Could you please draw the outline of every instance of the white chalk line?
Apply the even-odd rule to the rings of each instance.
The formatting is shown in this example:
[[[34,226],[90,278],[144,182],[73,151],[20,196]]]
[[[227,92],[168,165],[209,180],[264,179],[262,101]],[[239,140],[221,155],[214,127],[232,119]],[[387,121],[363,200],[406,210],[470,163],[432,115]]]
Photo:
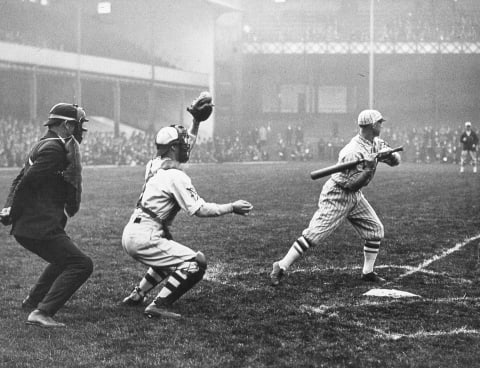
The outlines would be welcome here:
[[[467,326],[450,330],[427,331],[423,330],[408,334],[402,333],[392,333],[376,327],[370,326],[358,321],[345,323],[352,326],[362,328],[366,330],[373,331],[377,337],[395,340],[403,338],[408,338],[415,339],[441,336],[468,335],[480,335],[480,330],[476,329],[468,329]],[[338,312],[329,312],[340,307],[362,306],[383,305],[388,304],[384,302],[365,302],[349,305],[348,304],[327,306],[323,305],[316,307],[305,305],[300,306],[300,311],[307,313],[315,313],[323,315],[330,318],[334,318],[338,317]],[[434,301],[442,303],[449,303],[461,301],[471,301],[480,302],[480,298],[442,298],[440,299],[434,299]],[[392,300],[387,303],[390,304],[400,302],[399,300]],[[419,299],[415,299],[415,303],[419,301]],[[424,298],[420,301],[426,301]]]
[[[376,333],[378,337],[381,337],[393,340],[397,340],[403,338],[407,338],[416,339],[442,336],[469,335],[480,335],[480,330],[476,329],[468,329],[467,326],[450,330],[428,331],[423,330],[408,334],[394,333],[388,332],[375,327],[370,327],[358,321],[351,324],[352,325],[370,330]],[[438,273],[424,269],[434,262],[444,258],[451,254],[460,250],[468,244],[480,238],[480,234],[467,239],[451,248],[446,250],[440,254],[434,256],[415,267],[405,266],[382,266],[386,267],[407,269],[407,271],[396,279],[398,280],[418,272],[437,275]],[[354,306],[383,305],[397,303],[405,303],[405,299],[386,299],[388,300],[374,301],[367,300],[352,305],[346,304],[339,304],[327,306],[323,305],[319,307],[315,307],[304,305],[300,306],[302,311],[317,313],[324,315],[335,316],[337,313],[333,310]],[[476,302],[480,303],[480,298],[467,297],[453,298],[444,298],[430,299],[421,297],[419,298],[408,299],[408,302],[413,303],[425,302],[442,303]],[[464,280],[467,281],[471,283],[471,280]],[[329,313],[332,309],[333,313]]]
[[[229,265],[227,264],[218,263],[208,267],[204,279],[207,280],[227,285],[229,280],[238,276],[259,275],[263,275],[267,278],[270,272],[270,269],[261,269],[257,272],[252,272],[252,270],[236,271],[228,271]],[[396,269],[405,270],[410,274],[418,272],[435,276],[447,276],[460,282],[460,283],[469,284],[473,283],[472,280],[456,277],[452,277],[443,272],[439,272],[420,268],[418,266],[398,265],[380,265],[374,268],[377,269]],[[363,269],[359,266],[350,266],[346,267],[332,267],[322,268],[318,267],[306,268],[299,268],[288,272],[292,274],[309,272],[313,273],[318,272],[322,273],[331,271],[338,272],[343,272]],[[391,281],[386,284],[393,282],[395,281]]]
[[[408,334],[397,333],[393,333],[374,327],[370,327],[358,321],[352,325],[373,331],[379,337],[394,340],[405,338],[415,339],[442,336],[469,335],[480,335],[480,330],[463,327],[450,330],[428,331],[423,330]],[[442,259],[455,252],[459,251],[468,244],[480,238],[480,233],[477,236],[471,237],[438,255],[436,255],[416,266],[398,265],[382,265],[375,268],[398,269],[408,270],[404,274],[400,275],[396,280],[398,280],[418,272],[434,275],[444,275],[446,274],[424,269],[434,262]],[[346,304],[336,304],[328,306],[323,305],[316,307],[306,305],[302,305],[299,309],[305,312],[310,312],[333,316],[336,312],[328,313],[332,310],[353,306],[383,305],[402,302],[405,303],[405,299],[390,299],[378,301],[363,301],[352,305]],[[249,275],[253,273],[250,271],[228,271],[228,264],[215,264],[206,271],[205,279],[225,285],[232,285],[227,280],[234,276]],[[412,299],[408,301],[416,303],[421,302],[446,303],[471,302],[480,302],[480,298],[465,297],[455,298],[444,298],[430,299],[421,297]],[[337,268],[335,267],[325,268],[314,267],[309,269],[297,269],[291,273],[305,272],[347,271],[360,269],[362,267],[343,267]],[[463,282],[471,283],[471,280],[459,279]],[[225,281],[221,279],[220,275],[227,277]],[[243,288],[256,290],[258,288]],[[262,274],[269,271],[262,270]]]
[[[444,258],[449,255],[460,250],[465,246],[470,243],[480,238],[480,234],[477,234],[476,236],[469,238],[462,242],[457,244],[453,247],[444,251],[440,255],[436,255],[417,266],[411,269],[405,273],[399,276],[398,279],[400,279],[422,270],[427,267],[434,262]]]
[[[363,323],[357,321],[357,322],[352,323],[355,327],[365,328],[375,332],[377,337],[384,338],[391,340],[398,340],[403,338],[416,339],[443,336],[470,335],[480,335],[480,330],[474,329],[469,329],[465,326],[460,328],[449,330],[427,331],[423,330],[408,334],[398,333],[393,333],[382,330],[378,328],[365,326]]]

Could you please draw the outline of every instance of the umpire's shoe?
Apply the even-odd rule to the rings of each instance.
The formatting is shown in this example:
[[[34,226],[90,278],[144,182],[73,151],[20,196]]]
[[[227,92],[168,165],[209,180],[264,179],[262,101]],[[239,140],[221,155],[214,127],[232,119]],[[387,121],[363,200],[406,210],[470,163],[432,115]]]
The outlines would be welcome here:
[[[157,317],[174,318],[180,318],[181,316],[180,314],[172,312],[167,309],[167,306],[155,303],[155,301],[152,301],[146,308],[144,312],[145,315],[149,318]]]
[[[66,328],[65,324],[54,321],[53,318],[41,310],[35,309],[28,317],[26,324],[28,325],[32,325],[41,327],[46,328]]]
[[[270,275],[271,283],[272,286],[278,286],[280,283],[281,278],[284,276],[285,272],[285,270],[281,268],[278,262],[274,262],[272,267],[272,271]]]
[[[130,306],[143,304],[145,302],[146,298],[141,289],[137,285],[132,291],[130,295],[123,299],[122,303],[125,305],[130,305]]]
[[[380,277],[377,273],[373,272],[369,272],[371,273],[364,274],[362,273],[361,279],[364,281],[370,282],[381,283],[386,281],[384,278]]]

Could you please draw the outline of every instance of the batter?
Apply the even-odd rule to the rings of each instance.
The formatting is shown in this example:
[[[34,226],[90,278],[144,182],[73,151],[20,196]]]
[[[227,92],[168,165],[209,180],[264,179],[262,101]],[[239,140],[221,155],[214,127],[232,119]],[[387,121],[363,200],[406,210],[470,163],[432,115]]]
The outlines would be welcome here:
[[[346,219],[351,223],[364,242],[364,264],[361,277],[363,281],[378,282],[386,281],[373,270],[384,233],[384,227],[374,210],[361,191],[373,178],[379,160],[377,154],[389,148],[388,144],[379,138],[382,124],[385,120],[377,110],[363,110],[358,117],[359,133],[340,151],[338,163],[343,163],[365,158],[365,162],[352,169],[332,175],[323,186],[318,203],[318,209],[313,216],[308,227],[303,231],[301,236],[294,242],[285,256],[280,260],[273,263],[273,267],[270,277],[272,286],[277,286],[288,268],[310,248],[318,245],[336,229]],[[382,157],[380,161],[392,166],[400,164],[400,155],[396,152]]]

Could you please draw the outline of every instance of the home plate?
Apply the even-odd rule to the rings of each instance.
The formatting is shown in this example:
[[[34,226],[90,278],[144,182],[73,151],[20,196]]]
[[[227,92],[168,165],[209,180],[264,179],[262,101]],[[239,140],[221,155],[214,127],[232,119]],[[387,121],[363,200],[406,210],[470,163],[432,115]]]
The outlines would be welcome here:
[[[414,297],[419,297],[421,296],[415,294],[399,290],[393,289],[372,289],[362,295],[366,296],[387,297],[397,298]]]

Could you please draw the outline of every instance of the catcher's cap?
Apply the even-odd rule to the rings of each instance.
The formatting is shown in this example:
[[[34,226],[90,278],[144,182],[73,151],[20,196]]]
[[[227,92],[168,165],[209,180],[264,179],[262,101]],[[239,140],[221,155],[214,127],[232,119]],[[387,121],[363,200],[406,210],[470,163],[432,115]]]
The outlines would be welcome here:
[[[85,122],[90,121],[86,118],[86,114],[83,108],[75,104],[62,103],[58,103],[51,108],[48,118],[49,120],[43,124],[46,126],[52,125],[53,123],[51,119],[58,119],[70,121]]]
[[[379,121],[385,121],[385,120],[380,112],[376,110],[372,110],[368,109],[369,110],[364,110],[359,114],[358,119],[358,125],[362,127],[363,126],[367,126],[375,123]]]
[[[175,127],[171,126],[167,126],[169,127],[164,127],[159,130],[156,136],[155,143],[159,145],[168,145],[179,139],[179,133],[178,131]]]
[[[467,121],[466,123],[465,121],[465,127],[471,127],[472,126],[471,122]]]

